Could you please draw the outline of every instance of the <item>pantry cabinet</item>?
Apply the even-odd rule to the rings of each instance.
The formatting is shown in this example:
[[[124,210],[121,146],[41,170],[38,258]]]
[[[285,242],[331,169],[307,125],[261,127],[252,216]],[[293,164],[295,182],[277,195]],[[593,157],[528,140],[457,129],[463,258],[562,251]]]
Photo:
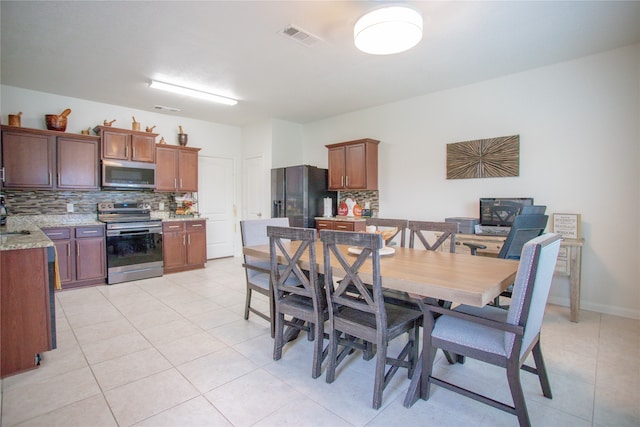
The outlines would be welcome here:
[[[122,160],[153,163],[155,160],[155,140],[158,134],[146,132],[142,132],[124,129],[113,128],[106,126],[98,126],[100,133],[102,148],[101,155],[103,159]]]
[[[361,139],[336,144],[326,145],[328,149],[328,184],[329,190],[378,190],[378,147],[379,141],[371,139]]]
[[[183,192],[194,192],[198,191],[198,156],[199,148],[195,148],[166,145],[156,145],[156,191]]]
[[[163,223],[163,251],[164,273],[168,273],[188,270],[200,268],[204,268],[206,261],[206,224],[205,220],[195,220],[191,221],[169,221]]]
[[[2,126],[2,151],[3,187],[10,189],[57,190],[97,190],[99,186],[99,138],[95,136],[71,134],[53,131]]]

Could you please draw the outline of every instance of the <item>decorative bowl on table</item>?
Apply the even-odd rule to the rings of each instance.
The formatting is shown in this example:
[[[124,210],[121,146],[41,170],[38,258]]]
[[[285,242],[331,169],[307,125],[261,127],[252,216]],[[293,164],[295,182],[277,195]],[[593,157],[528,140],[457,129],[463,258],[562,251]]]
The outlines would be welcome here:
[[[385,246],[387,240],[394,236],[398,230],[397,226],[392,228],[382,230],[378,230],[377,233],[381,234],[384,242],[385,242]]]

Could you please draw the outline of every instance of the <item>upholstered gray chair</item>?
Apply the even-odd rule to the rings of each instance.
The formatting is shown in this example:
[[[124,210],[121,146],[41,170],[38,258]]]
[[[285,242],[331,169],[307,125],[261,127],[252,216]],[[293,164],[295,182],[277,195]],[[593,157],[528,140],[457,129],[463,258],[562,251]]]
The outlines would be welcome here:
[[[524,245],[514,286],[511,304],[508,311],[491,306],[477,307],[462,305],[451,311],[437,306],[424,305],[424,343],[422,357],[420,394],[423,399],[428,400],[431,383],[437,385],[518,416],[520,426],[529,426],[530,422],[520,379],[520,369],[538,375],[543,394],[546,398],[553,398],[545,367],[540,344],[540,332],[547,300],[560,244],[560,235],[550,233],[535,238]],[[450,383],[444,378],[433,377],[434,355],[438,348],[505,368],[514,406],[500,402]],[[417,396],[417,381],[412,384],[405,400],[405,406],[410,406]],[[529,353],[533,354],[535,368],[523,364]],[[433,319],[436,313],[442,315],[437,319]]]
[[[421,317],[421,312],[385,303],[382,293],[382,281],[380,269],[380,250],[383,246],[382,235],[376,234],[322,230],[320,234],[323,245],[325,284],[329,309],[329,351],[326,381],[331,384],[335,379],[337,366],[355,349],[361,349],[366,353],[372,350],[366,343],[376,344],[376,360],[373,408],[377,409],[381,406],[383,391],[400,367],[408,368],[408,377],[412,376],[417,358],[418,334],[418,322]],[[410,336],[408,341],[396,358],[387,356],[389,342],[406,333]],[[362,280],[359,273],[360,268],[366,263],[372,266],[372,283],[368,287]],[[348,245],[362,250],[358,256],[344,255],[337,245]],[[333,257],[337,262],[336,268],[346,273],[336,287],[333,277]],[[386,365],[391,366],[385,374]]]
[[[312,367],[312,377],[317,378],[321,373],[321,364],[327,352],[323,352],[324,330],[324,323],[328,318],[328,313],[325,294],[322,288],[317,266],[315,245],[317,231],[313,229],[267,226],[267,232],[270,242],[270,259],[271,281],[273,285],[275,306],[275,335],[273,357],[275,361],[281,359],[283,346],[302,330],[307,332],[309,340],[315,340]],[[309,269],[305,272],[300,268],[300,260],[305,253],[308,257]],[[293,248],[284,242],[299,242],[299,246]],[[289,327],[285,335],[285,326]],[[291,316],[288,320],[285,316]]]
[[[394,238],[398,235],[400,235],[400,247],[405,247],[406,237],[406,231],[408,227],[408,220],[402,219],[374,218],[366,218],[366,226],[373,225],[377,227],[388,228],[397,228],[397,232],[385,240],[385,242],[388,246]]]
[[[270,322],[271,332],[273,338],[275,329],[273,321],[274,309],[273,292],[270,277],[270,264],[269,260],[262,260],[257,258],[244,255],[244,260],[243,267],[245,267],[246,279],[246,295],[244,316],[245,320],[249,318],[249,313],[251,312]],[[268,219],[246,220],[240,222],[241,237],[243,246],[266,245],[270,242],[267,235],[267,227],[268,225],[289,227],[289,218],[270,218]],[[269,314],[265,313],[251,306],[252,294],[253,290],[267,297],[269,305]]]

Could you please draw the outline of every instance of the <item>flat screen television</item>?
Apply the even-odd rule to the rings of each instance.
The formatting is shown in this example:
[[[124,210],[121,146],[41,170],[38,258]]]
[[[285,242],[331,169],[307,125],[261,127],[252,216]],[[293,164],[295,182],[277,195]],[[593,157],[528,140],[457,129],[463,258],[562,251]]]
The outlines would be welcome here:
[[[479,211],[480,225],[485,226],[511,227],[515,217],[519,214],[523,206],[533,206],[534,198],[480,198],[479,205]]]

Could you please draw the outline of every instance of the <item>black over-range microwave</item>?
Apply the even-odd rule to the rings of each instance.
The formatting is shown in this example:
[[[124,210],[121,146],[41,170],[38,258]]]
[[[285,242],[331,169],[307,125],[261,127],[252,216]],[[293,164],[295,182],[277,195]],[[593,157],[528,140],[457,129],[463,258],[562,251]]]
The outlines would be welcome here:
[[[113,189],[128,189],[132,190],[139,189],[155,189],[155,181],[156,165],[151,163],[111,160],[102,160],[102,187]]]

